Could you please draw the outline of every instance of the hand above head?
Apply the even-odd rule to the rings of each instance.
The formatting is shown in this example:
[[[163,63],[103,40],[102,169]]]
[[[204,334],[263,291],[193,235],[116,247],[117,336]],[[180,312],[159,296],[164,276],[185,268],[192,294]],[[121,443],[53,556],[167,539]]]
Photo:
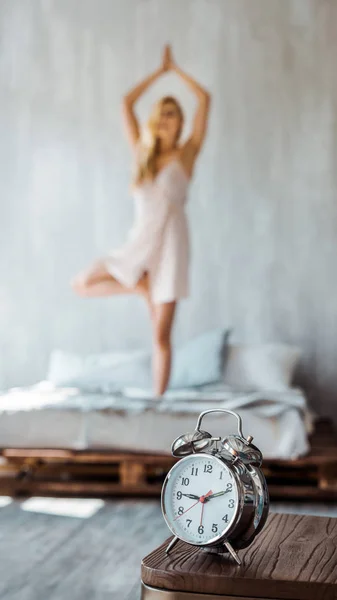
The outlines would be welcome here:
[[[166,72],[174,68],[175,64],[173,59],[171,47],[168,43],[164,49],[162,61],[162,68],[164,72]]]
[[[122,102],[123,116],[125,122],[127,135],[131,145],[133,148],[137,148],[140,135],[140,126],[133,108],[135,103],[146,90],[166,72],[174,68],[174,62],[172,56],[171,50],[169,45],[167,45],[164,50],[161,63],[159,67],[154,72],[148,76],[125,95]]]

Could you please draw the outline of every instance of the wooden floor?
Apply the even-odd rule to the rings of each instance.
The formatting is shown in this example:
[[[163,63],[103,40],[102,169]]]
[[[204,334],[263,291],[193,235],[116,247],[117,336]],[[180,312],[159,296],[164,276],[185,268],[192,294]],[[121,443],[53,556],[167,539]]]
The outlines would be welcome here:
[[[139,600],[140,564],[142,558],[168,537],[169,533],[163,520],[158,502],[153,500],[108,501],[93,517],[84,519],[23,512],[20,501],[14,501],[0,509],[0,600]],[[337,516],[337,507],[330,505],[320,505],[274,504],[272,510],[279,512],[289,512]]]

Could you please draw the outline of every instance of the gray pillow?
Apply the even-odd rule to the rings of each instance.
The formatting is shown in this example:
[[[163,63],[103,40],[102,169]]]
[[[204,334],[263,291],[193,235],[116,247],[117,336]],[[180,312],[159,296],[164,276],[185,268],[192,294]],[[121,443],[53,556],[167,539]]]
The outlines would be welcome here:
[[[208,331],[192,339],[177,349],[173,356],[172,372],[169,385],[171,389],[190,387],[197,387],[222,380],[226,351],[230,330],[221,328]]]
[[[151,356],[149,352],[143,351],[133,351],[118,353],[102,353],[84,356],[56,350],[52,353],[48,370],[47,380],[53,383],[58,387],[75,387],[90,393],[95,391],[110,392],[115,392],[126,386],[145,387],[151,386]]]

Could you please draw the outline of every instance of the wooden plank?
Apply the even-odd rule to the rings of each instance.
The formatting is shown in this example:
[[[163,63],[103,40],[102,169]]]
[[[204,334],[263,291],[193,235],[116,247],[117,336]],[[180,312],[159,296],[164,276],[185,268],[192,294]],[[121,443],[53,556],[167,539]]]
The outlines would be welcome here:
[[[264,465],[268,467],[277,466],[293,467],[312,466],[317,466],[318,464],[335,463],[336,459],[337,445],[336,448],[326,449],[322,448],[321,450],[316,452],[315,454],[311,454],[304,457],[300,457],[292,460],[274,459],[264,459]]]
[[[123,496],[156,497],[160,496],[162,484],[152,485],[150,486],[145,483],[131,484],[122,486],[118,483],[87,481],[56,481],[24,480],[22,481],[11,478],[6,478],[0,480],[1,494],[18,495],[45,495],[92,496],[104,497]]]
[[[2,455],[9,460],[22,460],[28,458],[35,458],[47,461],[54,461],[92,463],[117,463],[123,460],[133,462],[136,458],[138,462],[142,462],[150,465],[173,464],[178,460],[170,455],[162,454],[151,454],[124,452],[113,452],[109,451],[105,452],[87,451],[74,451],[46,449],[18,448],[2,449]]]
[[[48,464],[43,464],[34,470],[34,478],[54,478],[52,479],[66,477],[73,479],[82,477],[87,479],[92,477],[96,480],[100,478],[104,479],[119,480],[119,464],[93,464],[77,463],[73,464],[69,463],[64,464],[60,463],[46,463]]]
[[[120,465],[120,483],[121,487],[142,487],[145,483],[145,471],[144,464],[138,462],[122,461]]]
[[[327,464],[329,465],[321,465],[319,469],[319,478],[318,482],[320,490],[329,491],[333,492],[337,495],[337,463],[333,465]]]
[[[121,453],[103,452],[74,452],[46,449],[2,449],[2,456],[11,461],[27,459],[38,459],[47,462],[60,461],[64,462],[93,463],[110,463],[124,461],[137,461],[152,465],[159,464],[173,464],[178,460],[168,455],[154,454]],[[315,466],[326,463],[333,463],[337,461],[337,445],[336,447],[326,448],[323,447],[314,454],[309,455],[291,460],[277,459],[265,459],[263,464],[267,467],[278,466],[290,467]]]
[[[323,489],[313,486],[308,486],[284,485],[281,481],[279,485],[268,484],[268,488],[271,499],[294,500],[298,499],[306,501],[307,500],[336,501],[337,493],[335,489]]]
[[[279,468],[267,467],[263,466],[263,471],[265,475],[269,480],[282,479],[296,480],[300,479],[304,479],[309,481],[318,482],[318,469],[308,469],[307,467],[297,468],[292,469],[285,467],[281,469]]]

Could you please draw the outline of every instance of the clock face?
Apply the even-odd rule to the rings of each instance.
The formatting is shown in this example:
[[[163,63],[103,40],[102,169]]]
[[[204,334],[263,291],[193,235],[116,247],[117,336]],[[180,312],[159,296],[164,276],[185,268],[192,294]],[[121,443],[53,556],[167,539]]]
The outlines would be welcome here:
[[[236,517],[239,507],[238,489],[235,477],[229,468],[219,459],[213,456],[205,454],[194,454],[180,460],[171,470],[164,484],[162,496],[162,507],[165,520],[172,533],[187,542],[196,545],[203,545],[212,543],[228,531]]]

